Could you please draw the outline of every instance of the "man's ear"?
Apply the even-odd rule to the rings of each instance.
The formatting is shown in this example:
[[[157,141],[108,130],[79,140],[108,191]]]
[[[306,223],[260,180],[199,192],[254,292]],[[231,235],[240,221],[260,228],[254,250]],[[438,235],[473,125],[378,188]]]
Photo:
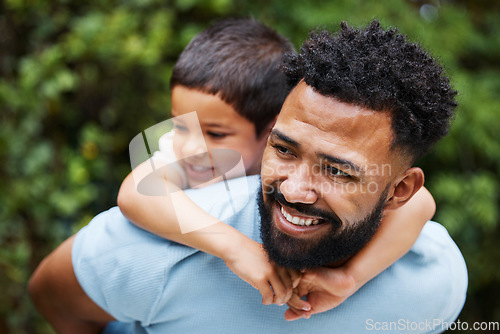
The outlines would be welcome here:
[[[396,183],[391,197],[387,201],[385,207],[386,210],[391,210],[396,209],[403,205],[410,200],[413,195],[423,186],[425,177],[423,172],[419,167],[414,167],[407,170],[399,179]]]

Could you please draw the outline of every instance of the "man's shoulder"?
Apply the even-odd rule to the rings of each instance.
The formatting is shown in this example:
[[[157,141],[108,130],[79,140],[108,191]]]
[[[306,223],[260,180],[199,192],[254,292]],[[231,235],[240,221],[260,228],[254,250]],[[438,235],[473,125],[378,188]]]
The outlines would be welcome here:
[[[204,210],[213,216],[223,221],[232,220],[243,221],[242,216],[247,216],[248,219],[255,218],[256,209],[255,198],[259,183],[259,179],[256,175],[251,177],[239,178],[222,183],[213,185],[200,189],[190,189],[185,192],[192,200]],[[143,241],[158,243],[156,242],[164,243],[169,241],[148,232],[131,223],[122,213],[118,207],[114,207],[95,216],[89,224],[80,230],[76,238],[86,245],[96,245],[96,252],[102,252],[105,247],[115,248]],[[92,255],[87,246],[84,254]],[[254,225],[253,221],[250,225]]]
[[[137,238],[145,238],[150,241],[163,239],[142,229],[133,224],[125,217],[117,206],[116,206],[97,215],[90,221],[88,225],[84,227],[77,233],[76,237],[75,244],[79,244],[81,239],[86,246],[85,252],[90,256],[94,253],[90,253],[90,249],[95,249],[96,253],[103,248],[115,247],[119,244],[128,244],[137,240]],[[87,247],[92,244],[97,247]]]
[[[77,233],[72,250],[72,260],[75,274],[80,284],[89,297],[101,307],[115,316],[124,322],[131,318],[126,314],[134,314],[136,318],[146,319],[152,307],[161,294],[166,285],[165,280],[170,270],[185,259],[200,251],[162,238],[133,225],[123,214],[117,206],[98,215],[86,226]],[[256,215],[255,196],[259,182],[258,176],[231,180],[224,184],[216,184],[200,189],[194,189],[186,192],[191,199],[210,214],[232,225],[250,237],[258,236],[255,219]],[[128,303],[134,306],[129,309],[123,306]],[[137,314],[143,310],[144,314]]]
[[[438,329],[443,322],[451,323],[457,318],[465,302],[467,287],[467,269],[462,254],[444,227],[435,222],[429,221],[424,227],[419,237],[409,252],[385,271],[365,286],[367,294],[376,293],[382,294],[380,301],[387,308],[406,316],[400,320],[410,323],[419,323],[433,321],[433,329]],[[382,323],[393,320],[383,316],[378,319],[371,319]]]
[[[162,293],[166,284],[166,274],[168,270],[184,259],[197,252],[197,250],[164,239],[139,228],[126,219],[117,206],[98,215],[85,227],[76,234],[72,249],[72,263],[76,277],[81,287],[90,298],[103,309],[122,321],[131,321],[138,320],[147,322],[151,314],[151,310]]]
[[[197,189],[189,189],[185,191],[192,201],[205,211],[222,221],[236,228],[245,234],[254,234],[258,221],[257,194],[260,187],[260,177],[256,175],[251,176],[242,177],[219,182],[203,188]]]
[[[453,278],[454,283],[459,281],[457,280],[463,279],[458,283],[467,284],[467,270],[465,261],[458,247],[449,234],[445,227],[433,221],[429,221],[425,225],[415,243],[406,256],[415,266],[422,265],[429,268],[440,267],[445,269],[451,274],[443,276],[443,279],[449,279]],[[454,273],[457,276],[453,277]]]
[[[458,247],[449,234],[445,227],[433,221],[429,221],[424,227],[418,239],[408,254],[409,257],[415,257],[414,261],[425,266],[429,272],[429,285],[433,286],[437,294],[441,293],[442,300],[448,300],[442,304],[442,311],[445,316],[447,315],[454,320],[457,318],[465,302],[468,283],[468,274],[466,264],[462,254]],[[443,297],[448,296],[448,299]]]

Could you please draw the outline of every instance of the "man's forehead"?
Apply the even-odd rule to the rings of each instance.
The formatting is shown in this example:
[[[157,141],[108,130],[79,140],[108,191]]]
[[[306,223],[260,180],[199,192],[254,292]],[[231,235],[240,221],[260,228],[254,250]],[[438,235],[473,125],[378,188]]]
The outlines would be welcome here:
[[[285,102],[283,112],[291,114],[293,118],[300,119],[308,122],[317,126],[325,131],[331,130],[337,128],[336,123],[342,121],[344,126],[344,130],[348,130],[365,127],[368,128],[379,127],[385,127],[392,132],[391,123],[391,116],[390,112],[376,111],[353,104],[341,102],[337,98],[323,95],[317,92],[302,80],[291,92]],[[350,135],[356,135],[355,132]]]
[[[301,81],[290,94],[284,104],[276,126],[281,132],[299,143],[308,146],[310,150],[317,149],[333,150],[362,164],[370,163],[378,158],[387,158],[391,150],[393,135],[390,112],[375,111],[350,104],[343,103],[332,97],[324,96],[318,93],[311,87]]]

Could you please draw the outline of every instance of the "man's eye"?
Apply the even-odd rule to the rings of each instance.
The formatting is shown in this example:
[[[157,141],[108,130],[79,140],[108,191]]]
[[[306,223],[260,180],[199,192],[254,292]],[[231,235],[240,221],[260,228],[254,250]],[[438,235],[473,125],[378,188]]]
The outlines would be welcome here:
[[[208,131],[207,134],[209,136],[216,139],[221,139],[226,137],[228,135],[224,133],[223,133]]]
[[[351,175],[346,173],[335,167],[326,165],[325,168],[329,176],[340,177],[344,177],[351,178]]]
[[[291,154],[291,151],[287,148],[283,146],[279,145],[273,145],[273,146],[276,150],[279,153],[283,155],[286,155]]]

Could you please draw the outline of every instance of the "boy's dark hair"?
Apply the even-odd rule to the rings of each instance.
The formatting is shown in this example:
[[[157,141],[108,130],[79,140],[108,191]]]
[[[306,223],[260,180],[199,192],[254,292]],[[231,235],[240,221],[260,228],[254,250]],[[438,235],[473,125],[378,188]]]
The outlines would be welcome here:
[[[290,42],[272,29],[252,19],[228,19],[217,22],[196,36],[183,51],[174,67],[170,83],[171,91],[177,84],[206,93],[217,95],[225,102],[232,106],[237,112],[255,125],[256,135],[260,136],[262,132],[280,111],[285,98],[289,94],[286,78],[280,67],[284,53],[294,52],[294,48]]]
[[[457,92],[450,87],[449,80],[444,74],[442,67],[417,45],[408,41],[394,29],[384,31],[376,19],[363,30],[353,29],[342,22],[340,31],[336,36],[324,31],[311,34],[309,39],[303,45],[299,54],[291,54],[286,57],[283,67],[287,75],[290,86],[294,86],[302,79],[320,94],[333,97],[342,102],[356,105],[378,111],[387,111],[392,113],[392,126],[394,134],[392,147],[401,149],[414,161],[426,153],[431,146],[447,133],[457,105],[455,98]]]

